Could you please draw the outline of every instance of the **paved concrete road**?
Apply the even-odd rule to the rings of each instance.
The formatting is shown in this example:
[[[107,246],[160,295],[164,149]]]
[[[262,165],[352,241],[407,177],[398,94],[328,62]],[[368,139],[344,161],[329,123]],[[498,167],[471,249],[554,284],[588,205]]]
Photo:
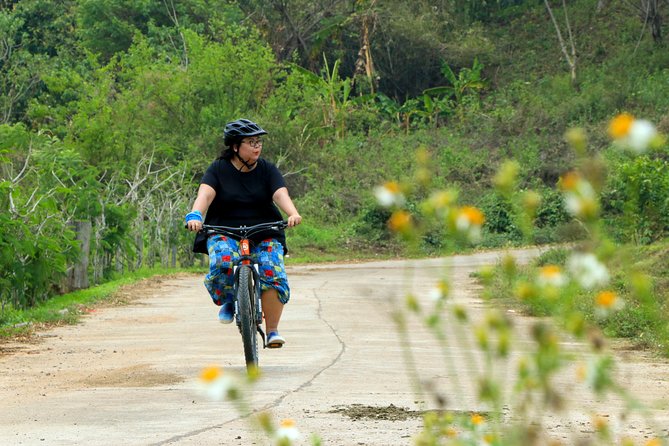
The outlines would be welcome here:
[[[234,327],[216,323],[216,308],[211,304],[198,276],[184,276],[153,284],[151,289],[138,289],[130,305],[98,309],[76,326],[61,327],[41,334],[39,344],[6,346],[16,350],[0,358],[0,445],[269,445],[230,402],[210,402],[197,393],[196,377],[204,366],[218,364],[230,375],[245,373],[240,336]],[[477,297],[478,288],[469,274],[481,265],[494,263],[501,253],[488,253],[437,260],[372,262],[356,264],[288,267],[294,298],[285,311],[281,329],[288,342],[284,349],[261,351],[262,378],[246,394],[252,411],[268,411],[274,419],[293,418],[306,437],[314,431],[329,445],[409,445],[422,424],[415,411],[437,407],[431,396],[415,394],[408,376],[403,349],[390,315],[408,291],[416,294],[424,305],[429,305],[428,292],[443,274],[451,278],[453,300],[468,307],[474,321],[483,314],[485,305]],[[450,408],[461,410],[485,410],[476,404],[474,381],[479,360],[470,340],[452,343],[452,348],[441,351],[419,321],[411,320],[410,345],[422,379],[446,397]],[[662,428],[669,426],[666,403],[656,399],[668,395],[667,365],[634,356],[622,365],[622,376],[650,402]],[[616,419],[623,402],[615,400],[601,404],[584,394],[561,416],[545,420],[557,437],[568,443],[592,430],[588,420],[593,411]],[[652,435],[641,421],[631,418],[619,423],[621,429],[637,437]],[[520,338],[515,345],[521,350],[530,344],[522,334],[532,321],[513,315]],[[571,371],[565,371],[564,392],[579,395]],[[500,369],[501,374],[513,376],[514,361],[509,361],[508,370]],[[518,254],[525,258],[536,253],[526,250]],[[455,330],[450,339],[464,336]],[[575,350],[584,350],[578,343],[571,344]]]

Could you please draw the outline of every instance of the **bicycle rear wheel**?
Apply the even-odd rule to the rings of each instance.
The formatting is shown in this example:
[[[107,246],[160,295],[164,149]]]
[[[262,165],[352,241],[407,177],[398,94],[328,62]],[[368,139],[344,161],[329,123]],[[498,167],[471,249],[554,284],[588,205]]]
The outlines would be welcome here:
[[[258,367],[258,360],[257,330],[255,318],[255,298],[252,269],[248,266],[241,266],[239,272],[237,295],[238,313],[240,324],[240,329],[243,341],[245,358],[247,367],[247,371],[252,372]]]

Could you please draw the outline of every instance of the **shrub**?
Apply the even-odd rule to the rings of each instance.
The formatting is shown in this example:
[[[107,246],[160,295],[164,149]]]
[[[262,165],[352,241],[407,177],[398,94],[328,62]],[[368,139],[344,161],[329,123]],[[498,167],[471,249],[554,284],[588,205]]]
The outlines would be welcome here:
[[[616,235],[620,238],[633,240],[639,243],[646,244],[666,237],[669,232],[669,177],[667,173],[669,169],[669,162],[664,159],[647,156],[641,156],[631,159],[624,159],[613,165],[612,171],[606,188],[602,195],[602,204]]]

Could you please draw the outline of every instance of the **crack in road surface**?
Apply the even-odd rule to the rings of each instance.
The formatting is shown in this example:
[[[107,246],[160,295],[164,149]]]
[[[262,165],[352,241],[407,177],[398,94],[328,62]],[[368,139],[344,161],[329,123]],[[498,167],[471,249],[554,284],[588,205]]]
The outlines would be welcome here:
[[[267,411],[280,405],[283,400],[290,395],[298,392],[307,387],[325,371],[335,365],[340,359],[346,350],[346,346],[336,332],[334,328],[322,315],[322,304],[315,290],[312,293],[318,304],[317,312],[318,319],[328,326],[330,330],[339,342],[340,346],[339,352],[335,358],[327,365],[322,368],[309,379],[291,391],[284,392],[281,396],[270,403],[260,408],[254,410],[249,413],[219,424],[213,425],[175,436],[156,443],[151,443],[151,446],[160,446],[178,442],[187,438],[196,436],[211,430],[218,429],[237,421],[246,419],[253,415]]]

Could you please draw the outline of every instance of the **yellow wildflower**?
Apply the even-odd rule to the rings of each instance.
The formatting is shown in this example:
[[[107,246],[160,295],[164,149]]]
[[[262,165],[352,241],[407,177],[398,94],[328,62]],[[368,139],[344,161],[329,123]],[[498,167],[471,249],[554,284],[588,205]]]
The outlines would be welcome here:
[[[458,433],[458,431],[453,427],[448,427],[445,432],[446,436],[452,438],[457,437]]]
[[[607,308],[611,308],[615,305],[617,300],[617,296],[614,292],[610,291],[602,291],[597,295],[596,300],[597,305],[601,307]]]
[[[485,218],[483,213],[478,209],[474,207],[470,206],[465,206],[460,209],[460,217],[464,218],[470,225],[480,226],[485,222]]]
[[[592,218],[596,216],[598,212],[599,206],[596,193],[590,182],[581,177],[577,172],[571,171],[562,175],[557,186],[563,191],[564,197],[565,207],[570,214],[580,218]]]
[[[412,225],[412,221],[411,216],[407,211],[400,210],[393,213],[390,218],[388,222],[388,226],[392,231],[397,232],[405,233],[411,230]]]
[[[400,193],[401,190],[399,184],[396,182],[392,181],[384,184],[384,187],[390,192],[394,194]]]
[[[607,429],[608,427],[608,422],[604,417],[597,415],[595,415],[593,419],[593,424],[596,430],[599,431],[603,431]]]
[[[219,367],[215,366],[211,366],[202,370],[200,374],[200,380],[204,382],[210,383],[216,380],[222,375],[222,371]]]
[[[471,416],[470,421],[474,426],[478,426],[484,423],[485,421],[484,417],[477,413],[476,413],[472,415]]]
[[[233,378],[224,374],[222,369],[217,366],[211,366],[202,370],[199,376],[199,389],[201,394],[211,400],[216,401],[221,401],[227,398],[234,399],[236,394],[236,390],[235,382]]]
[[[292,444],[292,442],[299,440],[301,436],[300,432],[297,430],[295,421],[292,419],[285,419],[281,421],[280,426],[276,433],[275,438],[278,444]]]
[[[571,171],[562,175],[559,182],[559,187],[563,190],[567,191],[571,191],[575,190],[578,184],[581,179],[580,175],[577,172]]]
[[[463,234],[468,238],[470,242],[477,242],[481,237],[481,228],[485,220],[484,214],[477,208],[470,206],[464,206],[459,209],[455,218],[455,227],[457,231]]]
[[[537,279],[537,283],[541,286],[549,286],[560,287],[566,284],[566,278],[563,273],[561,268],[556,265],[545,265],[539,269],[539,273]]]
[[[596,306],[595,310],[595,314],[600,317],[607,317],[611,313],[615,311],[620,310],[624,305],[623,300],[619,298],[617,294],[611,291],[606,291],[606,290],[598,293],[595,298],[595,302]]]
[[[620,139],[626,137],[629,133],[631,128],[634,121],[634,117],[627,113],[622,113],[612,119],[609,125],[609,134],[612,138],[616,139]]]
[[[624,113],[614,118],[609,125],[609,135],[618,143],[636,153],[643,153],[650,147],[654,145],[661,144],[663,137],[659,135],[656,128],[650,121],[643,119],[636,119],[632,116]]]

